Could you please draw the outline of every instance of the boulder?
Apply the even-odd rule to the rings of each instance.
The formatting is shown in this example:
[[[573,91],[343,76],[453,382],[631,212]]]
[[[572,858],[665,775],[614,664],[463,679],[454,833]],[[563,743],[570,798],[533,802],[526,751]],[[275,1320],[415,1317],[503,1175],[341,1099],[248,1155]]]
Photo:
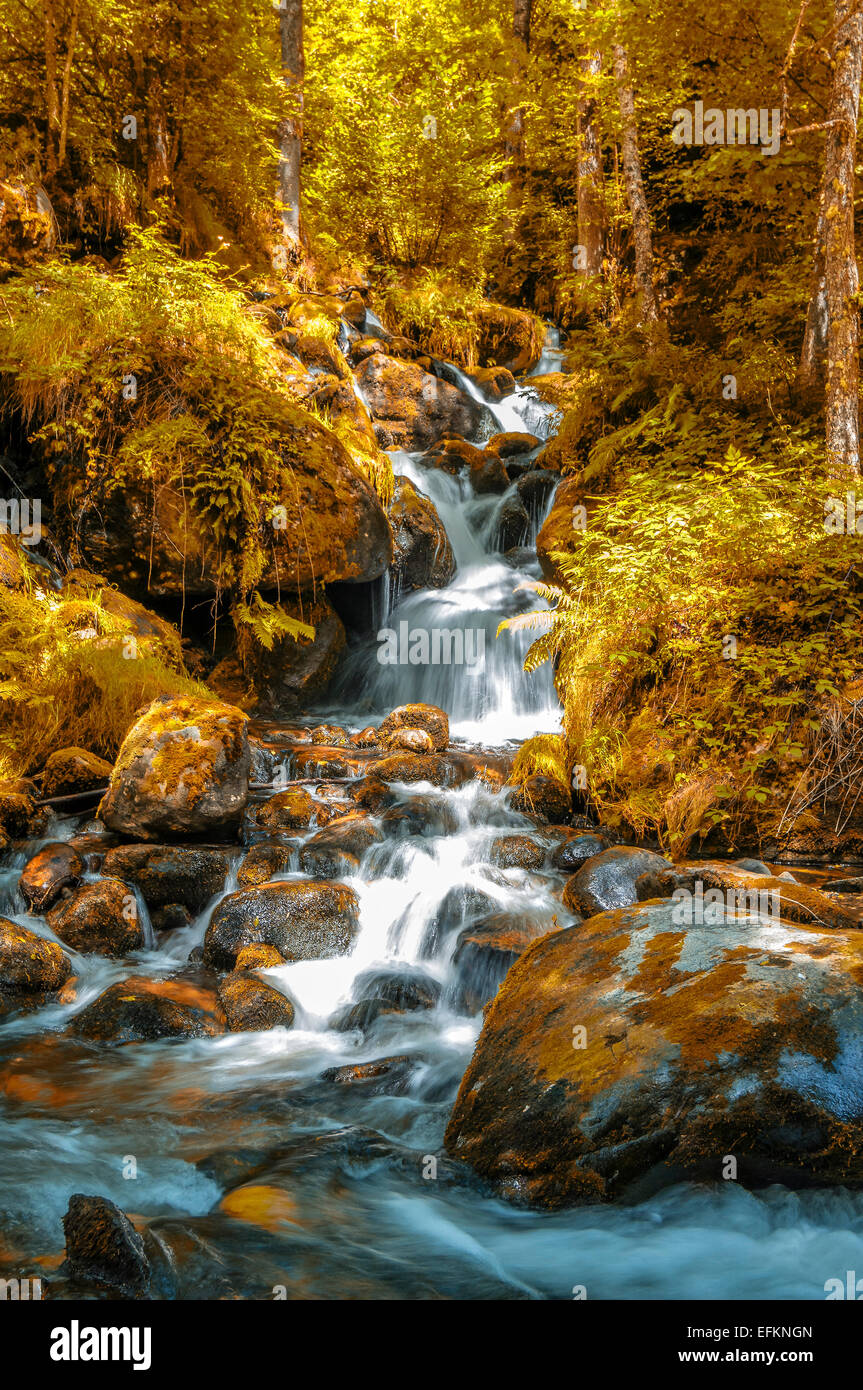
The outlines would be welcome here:
[[[349,739],[350,745],[356,748],[363,749],[378,747],[380,745],[380,741],[377,729],[371,726],[367,727],[351,735]]]
[[[105,876],[123,880],[139,888],[148,908],[157,909],[176,903],[182,904],[194,914],[199,913],[213,896],[223,890],[230,867],[231,857],[228,851],[217,847],[132,844],[110,849],[103,860],[102,871]]]
[[[447,714],[439,707],[427,704],[418,703],[401,706],[392,711],[380,725],[379,734],[382,740],[397,729],[407,728],[424,730],[430,737],[434,751],[444,751],[449,745],[449,724]]]
[[[535,519],[539,519],[550,495],[558,481],[555,475],[545,471],[533,469],[524,473],[517,481],[516,485],[519,498],[529,514]]]
[[[100,805],[99,815],[109,829],[136,839],[153,840],[168,836],[202,836],[218,831],[235,833],[247,804],[250,763],[246,715],[236,707],[192,697],[159,697],[130,729],[120,749],[109,787]]]
[[[315,599],[303,603],[282,599],[280,605],[287,615],[315,627],[314,639],[285,637],[275,640],[270,650],[257,645],[247,666],[254,690],[255,714],[271,717],[294,712],[311,704],[325,694],[336,671],[340,657],[346,646],[346,636],[344,624],[326,597],[320,595]]]
[[[287,872],[290,868],[298,842],[292,846],[266,842],[260,842],[249,849],[238,872],[237,881],[239,888],[255,887],[270,880],[277,874]]]
[[[361,393],[375,424],[376,437],[382,448],[400,448],[410,452],[424,450],[450,431],[467,436],[477,432],[482,416],[482,406],[456,387],[425,371],[415,363],[406,363],[377,352],[364,360],[356,371],[356,377]]]
[[[317,800],[306,790],[299,788],[291,788],[274,794],[258,808],[256,819],[258,824],[272,831],[286,829],[291,830],[308,829],[312,824],[325,825],[330,818],[330,811],[324,802]]]
[[[497,517],[496,544],[499,551],[504,552],[522,546],[528,537],[530,529],[530,516],[519,497],[509,497],[504,502]]]
[[[64,891],[76,885],[84,871],[83,861],[75,850],[67,843],[57,841],[46,844],[27,862],[20,876],[19,889],[31,912],[41,915],[54,904]]]
[[[284,959],[280,952],[275,948],[264,943],[256,943],[245,947],[238,953],[236,963],[237,970],[246,971],[275,968],[285,963]]]
[[[72,1194],[63,1222],[67,1258],[62,1271],[73,1279],[111,1290],[128,1299],[146,1297],[150,1287],[151,1271],[141,1235],[137,1232],[129,1219],[114,1203],[104,1197]]]
[[[719,1182],[726,1155],[737,1159],[737,1180],[745,1184],[790,1183],[859,1184],[863,1173],[863,1094],[859,1084],[863,1006],[863,932],[818,929],[763,917],[727,917],[711,927],[679,927],[672,903],[641,904],[600,914],[572,930],[551,933],[533,944],[513,967],[490,1007],[446,1130],[446,1149],[496,1184],[501,1195],[550,1207],[645,1193],[685,1178]]]
[[[389,751],[404,751],[418,753],[432,753],[434,749],[434,744],[431,736],[426,730],[417,728],[397,728],[386,734],[384,740],[384,746]]]
[[[29,834],[36,809],[33,797],[28,790],[18,790],[8,784],[0,784],[0,842],[5,838],[24,838]]]
[[[561,824],[568,820],[572,813],[572,799],[570,787],[560,779],[535,772],[529,776],[515,789],[511,798],[511,803],[514,809],[553,824]]]
[[[375,776],[383,781],[396,783],[429,782],[433,785],[443,787],[454,783],[454,767],[447,759],[440,755],[401,753],[396,753],[379,760],[375,765]]]
[[[498,401],[515,393],[516,389],[516,381],[511,371],[502,367],[486,367],[477,369],[468,373],[471,379],[486,399],[492,401]]]
[[[510,486],[510,479],[503,461],[497,456],[488,457],[482,454],[479,459],[471,465],[470,482],[474,493],[479,496],[504,493]]]
[[[372,970],[363,973],[355,982],[355,989],[359,997],[357,1002],[341,1010],[329,1024],[336,1031],[366,1031],[383,1015],[432,1009],[438,1004],[441,991],[439,983],[430,976],[411,970]]]
[[[283,395],[267,397],[268,426],[280,447],[262,466],[263,494],[275,500],[263,540],[271,559],[258,582],[260,590],[270,593],[310,593],[323,584],[338,581],[368,581],[378,578],[391,564],[391,538],[385,512],[373,487],[355,465],[345,445],[328,427]],[[58,464],[57,494],[74,497],[76,535],[88,565],[138,599],[211,597],[222,590],[223,545],[210,522],[197,515],[189,503],[188,488],[163,481],[154,493],[151,479],[143,474],[128,476],[118,489],[106,475],[104,489],[97,484],[82,501],[73,462]]]
[[[70,1029],[75,1035],[96,1041],[120,1043],[168,1038],[212,1036],[224,1032],[224,1017],[213,989],[178,979],[157,980],[141,977],[131,977],[110,986],[71,1020]]]
[[[490,861],[501,868],[519,868],[527,870],[542,868],[546,855],[545,847],[526,835],[509,835],[496,838],[491,845]]]
[[[660,855],[648,850],[629,846],[616,846],[605,850],[587,860],[567,884],[564,891],[564,903],[570,909],[589,917],[609,909],[631,905],[640,899],[635,880],[650,870],[660,870],[670,867],[669,861]]]
[[[608,847],[608,842],[603,836],[591,833],[585,833],[565,840],[552,852],[551,863],[554,868],[570,873],[576,872],[586,860],[593,858]]]
[[[638,877],[635,887],[638,900],[673,897],[681,904],[681,919],[697,918],[723,909],[731,913],[758,910],[764,914],[821,927],[852,929],[861,925],[861,909],[859,905],[837,901],[819,889],[758,873],[747,873],[724,863],[696,862],[671,866],[653,865]]]
[[[349,738],[346,732],[341,726],[323,724],[312,728],[311,733],[311,744],[316,745],[322,745],[328,747],[347,747],[349,743]]]
[[[43,798],[47,799],[79,792],[84,792],[106,787],[111,775],[112,766],[109,762],[84,749],[72,747],[59,750],[49,757],[42,775],[41,789]]]
[[[452,963],[456,981],[455,991],[457,1006],[469,1014],[476,1014],[494,996],[511,967],[538,937],[555,928],[553,922],[541,923],[535,917],[514,913],[501,912],[485,917],[459,934]]]
[[[256,943],[264,943],[275,947],[287,961],[326,959],[347,954],[358,930],[358,900],[352,889],[339,882],[310,880],[276,882],[229,894],[215,909],[204,939],[203,959],[205,964],[221,970],[233,970],[238,952],[244,947]]]
[[[520,456],[530,452],[539,447],[541,441],[535,436],[529,433],[512,431],[497,433],[489,439],[485,446],[485,451],[494,454],[503,459]]]
[[[119,958],[144,946],[144,936],[139,917],[135,895],[127,884],[107,876],[97,882],[81,885],[69,900],[61,901],[48,915],[48,922],[55,934],[72,949],[83,954],[95,954]]]
[[[353,812],[332,822],[324,829],[316,833],[301,849],[299,859],[301,871],[312,877],[327,879],[337,878],[343,873],[358,872],[361,857],[371,845],[382,840],[382,833],[371,820]]]
[[[433,502],[417,490],[408,478],[398,475],[395,490],[388,513],[393,536],[393,564],[390,571],[392,578],[402,592],[427,588],[444,588],[452,581],[456,567],[453,552],[445,529]]]
[[[294,1020],[294,1007],[290,1000],[270,983],[261,979],[253,973],[245,970],[238,970],[224,977],[218,988],[218,997],[224,1011],[229,1031],[263,1031],[278,1027],[291,1028]]]
[[[28,929],[0,916],[0,990],[35,994],[58,991],[66,982],[71,974],[71,963],[59,945],[47,940]]]

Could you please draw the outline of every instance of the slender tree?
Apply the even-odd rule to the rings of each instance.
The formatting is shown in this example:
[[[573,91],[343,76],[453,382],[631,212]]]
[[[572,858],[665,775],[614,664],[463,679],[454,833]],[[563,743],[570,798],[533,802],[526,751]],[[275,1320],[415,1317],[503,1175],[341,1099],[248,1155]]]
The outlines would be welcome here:
[[[655,289],[653,248],[650,218],[643,181],[633,94],[626,50],[619,44],[615,44],[613,50],[614,70],[623,129],[622,148],[624,177],[628,203],[633,225],[636,273],[636,281],[641,298],[641,314],[644,321],[649,323],[658,321],[659,311]]]
[[[525,142],[525,129],[526,117],[524,107],[519,104],[510,114],[505,136],[508,176],[514,200],[519,200],[524,180]],[[513,31],[515,42],[514,82],[517,92],[521,89],[525,79],[530,43],[533,0],[513,0]]]
[[[303,87],[305,72],[303,33],[303,0],[280,0],[279,13],[282,77],[289,94],[290,108],[288,115],[281,122],[279,132],[279,195],[282,206],[282,221],[286,240],[295,244],[299,243],[301,235],[300,203],[303,120]]]
[[[582,77],[582,91],[578,114],[578,158],[577,165],[578,181],[577,200],[578,222],[578,241],[582,251],[581,269],[591,276],[599,274],[602,266],[607,222],[601,150],[597,118],[598,114],[598,101],[594,86],[602,68],[601,53],[587,50],[583,53],[579,64]]]

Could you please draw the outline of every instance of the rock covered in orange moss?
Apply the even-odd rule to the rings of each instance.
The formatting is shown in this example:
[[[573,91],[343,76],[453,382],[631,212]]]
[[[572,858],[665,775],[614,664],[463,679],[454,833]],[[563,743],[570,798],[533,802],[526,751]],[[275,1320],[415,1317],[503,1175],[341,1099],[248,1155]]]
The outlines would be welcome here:
[[[856,928],[863,922],[863,906],[830,895],[812,886],[784,881],[776,877],[744,871],[727,864],[695,861],[647,871],[637,879],[635,886],[638,899],[676,897],[680,903],[703,917],[711,906],[748,911],[760,911],[786,919],[828,928]]]
[[[374,422],[376,436],[382,448],[398,447],[410,451],[426,449],[448,432],[472,436],[476,431],[482,418],[482,405],[455,386],[430,374],[414,363],[408,363],[377,352],[364,359],[355,373],[360,390]]]
[[[151,1273],[142,1238],[126,1215],[114,1203],[103,1197],[75,1194],[70,1197],[68,1209],[63,1219],[66,1247],[66,1263],[63,1271],[75,1280],[118,1291],[127,1298],[144,1297],[149,1289]]]
[[[248,801],[250,758],[246,715],[234,706],[192,697],[172,698],[165,695],[156,699],[128,732],[119,753],[108,790],[100,805],[99,815],[109,829],[136,839],[152,840],[174,835],[184,837],[236,830]]]
[[[230,1031],[263,1031],[278,1027],[290,1028],[294,1020],[294,1007],[290,1000],[274,986],[251,972],[238,970],[228,975],[221,981],[218,992],[219,1000],[225,1012]]]
[[[512,804],[514,808],[526,814],[533,815],[544,821],[554,824],[562,824],[572,815],[572,798],[570,788],[558,778],[534,772],[519,785],[512,798]]]
[[[817,929],[760,915],[727,917],[714,926],[679,926],[675,904],[662,901],[606,912],[581,925],[541,938],[515,963],[490,1007],[446,1130],[446,1148],[514,1198],[553,1207],[640,1191],[686,1176],[721,1179],[726,1155],[735,1157],[740,1182],[863,1183],[863,932]]]
[[[135,896],[129,885],[115,878],[106,878],[79,887],[71,898],[60,902],[48,915],[50,927],[64,943],[81,953],[120,957],[145,945]]]
[[[72,973],[69,959],[58,944],[45,939],[27,928],[0,917],[0,990],[38,993],[53,992],[61,988]]]
[[[111,775],[112,767],[110,763],[87,750],[75,746],[53,752],[47,761],[42,777],[42,796],[48,798],[104,787]]]
[[[449,723],[447,714],[437,706],[421,703],[415,703],[398,707],[389,714],[380,725],[379,736],[384,743],[390,735],[401,729],[417,729],[425,731],[431,738],[433,751],[440,752],[446,750],[449,742]]]
[[[238,955],[244,947],[257,943],[274,946],[287,961],[324,959],[346,954],[358,930],[358,900],[352,889],[339,882],[309,880],[273,882],[227,895],[216,907],[205,936],[203,958],[206,965],[223,970],[233,970]]]

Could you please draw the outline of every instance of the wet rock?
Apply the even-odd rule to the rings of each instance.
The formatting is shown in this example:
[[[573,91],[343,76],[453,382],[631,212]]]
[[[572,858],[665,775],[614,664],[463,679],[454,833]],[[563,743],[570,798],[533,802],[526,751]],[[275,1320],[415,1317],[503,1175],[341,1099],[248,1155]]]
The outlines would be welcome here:
[[[129,1219],[114,1203],[103,1197],[75,1194],[70,1197],[67,1211],[63,1219],[66,1248],[66,1263],[63,1271],[76,1280],[117,1291],[122,1296],[128,1298],[143,1298],[150,1289],[151,1272],[143,1241]]]
[[[117,958],[144,947],[144,937],[135,897],[128,884],[107,876],[95,883],[85,884],[76,889],[71,898],[58,904],[48,915],[48,923],[57,936],[72,949],[83,954],[96,954]]]
[[[390,574],[402,592],[428,588],[443,588],[451,582],[456,568],[454,555],[447,534],[434,503],[418,491],[407,477],[397,476],[394,495],[388,513],[393,536],[393,563]]]
[[[326,778],[335,779],[348,778],[357,775],[357,770],[360,764],[358,759],[322,745],[318,745],[312,748],[296,750],[294,754],[294,765],[297,776],[305,779]]]
[[[291,830],[306,829],[314,824],[325,825],[330,818],[330,812],[326,804],[313,798],[308,791],[301,789],[289,789],[272,795],[258,810],[256,818],[258,824],[272,830],[287,829]]]
[[[506,467],[500,458],[496,456],[489,457],[482,455],[471,467],[470,480],[474,493],[478,496],[501,494],[505,492],[511,484]]]
[[[274,968],[286,963],[280,952],[275,948],[264,943],[257,943],[245,947],[238,953],[236,963],[237,970],[246,971]]]
[[[502,912],[486,917],[460,932],[452,963],[456,978],[455,992],[458,1007],[470,1014],[475,1014],[494,996],[510,968],[538,937],[555,928],[552,921],[544,924],[526,915]]]
[[[468,374],[486,399],[492,401],[498,401],[515,393],[516,387],[516,382],[514,377],[508,369],[499,367],[487,367],[478,369]]]
[[[362,856],[370,846],[383,838],[382,832],[367,818],[352,814],[334,821],[325,829],[314,835],[300,851],[300,869],[313,877],[330,879],[338,877],[341,872],[357,872]]]
[[[497,433],[489,439],[485,446],[485,450],[490,453],[495,453],[502,459],[526,454],[539,447],[541,441],[535,436],[529,433],[512,431]]]
[[[264,1031],[279,1027],[291,1028],[294,1020],[294,1007],[290,1000],[272,985],[251,972],[238,970],[228,975],[219,983],[218,995],[230,1031]]]
[[[636,884],[640,876],[652,870],[663,870],[670,867],[670,862],[662,856],[648,850],[627,846],[616,846],[603,851],[587,860],[565,886],[563,901],[569,909],[589,917],[609,909],[631,905],[640,899]]]
[[[350,789],[351,800],[374,814],[379,813],[382,808],[391,806],[396,799],[396,795],[384,781],[375,776],[368,776],[353,785]]]
[[[859,894],[863,893],[863,877],[849,877],[830,880],[822,884],[822,891],[827,892],[834,892],[850,894]]]
[[[523,546],[516,546],[505,552],[502,557],[504,562],[512,568],[520,570],[528,567],[536,561],[536,554],[533,549]]]
[[[369,726],[357,732],[350,736],[349,742],[351,746],[361,749],[374,748],[379,746],[380,741],[377,729]]]
[[[678,915],[689,917],[689,904],[695,914],[717,909],[717,901],[724,901],[728,909],[744,913],[761,912],[792,922],[806,923],[824,928],[852,929],[862,924],[858,905],[838,901],[819,889],[758,874],[747,873],[723,863],[696,862],[665,867],[653,866],[638,879],[635,886],[639,901],[676,896],[687,910]]]
[[[385,736],[384,745],[388,751],[404,751],[416,753],[430,753],[434,751],[434,745],[431,735],[423,729],[415,728],[396,728]]]
[[[359,976],[355,982],[355,992],[359,997],[357,1002],[341,1010],[330,1022],[329,1026],[338,1031],[366,1031],[383,1015],[432,1009],[437,1005],[442,991],[437,980],[420,972],[401,970],[370,970]]]
[[[276,717],[297,711],[320,699],[328,689],[346,645],[345,626],[326,596],[318,596],[302,603],[287,596],[279,601],[286,615],[315,628],[314,638],[302,637],[296,640],[289,636],[275,639],[271,651],[257,645],[247,665],[254,690],[254,710],[257,716]]]
[[[239,951],[245,946],[261,942],[275,947],[287,961],[324,959],[347,954],[358,929],[358,900],[352,889],[338,882],[313,881],[272,883],[228,895],[216,908],[205,936],[203,958],[205,964],[223,970],[233,969]]]
[[[491,862],[501,868],[519,868],[527,870],[541,868],[546,858],[546,848],[525,835],[511,835],[496,838],[492,844],[490,854]]]
[[[4,918],[0,918],[0,990],[5,991],[29,993],[57,992],[71,976],[71,962],[57,943],[46,940],[30,930]]]
[[[746,872],[767,876],[771,876],[771,869],[767,864],[760,860],[749,858],[744,858],[733,862],[732,867],[739,869]]]
[[[200,912],[214,895],[223,891],[230,867],[230,852],[217,847],[179,846],[132,844],[109,850],[104,859],[102,868],[105,876],[121,879],[138,887],[148,908],[153,909],[180,902],[194,915]]]
[[[572,811],[572,800],[571,791],[566,783],[556,778],[536,773],[526,778],[515,790],[510,801],[513,808],[523,813],[538,816],[541,820],[559,825],[569,819]]]
[[[552,933],[533,944],[511,970],[485,1015],[483,1030],[463,1080],[446,1134],[446,1150],[495,1182],[502,1195],[551,1207],[645,1192],[682,1178],[718,1181],[724,1155],[734,1154],[742,1183],[860,1183],[863,1170],[863,1100],[859,1085],[859,1039],[863,1025],[863,932],[819,929],[757,917],[726,917],[715,926],[681,928],[669,903],[646,903],[601,914],[573,930]]]
[[[451,762],[439,755],[425,755],[405,753],[398,753],[380,759],[375,766],[376,776],[384,782],[403,783],[428,782],[435,786],[442,787],[455,785],[454,768]]]
[[[317,726],[311,730],[311,741],[313,745],[322,745],[330,747],[348,747],[349,739],[345,730],[339,726],[325,724]]]
[[[112,764],[84,749],[72,747],[57,751],[49,757],[42,775],[42,796],[46,799],[106,787],[111,775]]]
[[[247,803],[250,762],[246,715],[236,707],[189,697],[176,700],[160,696],[137,721],[124,739],[99,815],[109,829],[136,839],[153,840],[166,836],[200,836],[219,831],[236,831]]]
[[[4,783],[0,788],[0,843],[4,838],[15,839],[25,838],[30,831],[36,811],[35,803],[32,795],[26,791],[14,789]]]
[[[70,889],[79,882],[84,869],[80,856],[66,843],[57,841],[46,844],[26,864],[19,881],[19,890],[33,913],[42,914],[55,903],[64,890]]]
[[[530,517],[519,497],[508,498],[503,504],[497,519],[496,546],[502,552],[524,545],[530,530]]]
[[[427,704],[417,703],[398,707],[389,714],[382,723],[379,730],[379,735],[383,741],[392,733],[400,729],[423,729],[430,737],[435,751],[444,751],[449,745],[449,722],[446,713],[437,706]]]
[[[565,872],[574,873],[589,859],[599,854],[608,847],[608,841],[602,836],[590,833],[575,836],[562,842],[553,852],[551,858],[551,866]]]
[[[396,1055],[364,1063],[329,1068],[321,1074],[321,1080],[344,1086],[360,1086],[371,1093],[400,1094],[406,1091],[419,1065],[417,1058],[406,1055]]]
[[[457,827],[457,819],[451,807],[441,799],[430,796],[416,796],[388,808],[380,819],[385,834],[399,838],[416,835],[442,836],[453,833]]]
[[[431,959],[440,953],[445,941],[477,918],[492,916],[498,909],[498,904],[492,896],[470,885],[460,884],[447,891],[426,930],[419,952],[420,958]]]
[[[150,914],[151,924],[155,932],[160,933],[184,929],[191,924],[192,916],[187,907],[181,903],[168,903],[163,906],[155,909]]]
[[[382,448],[400,448],[410,452],[426,449],[442,436],[452,432],[468,435],[475,433],[481,420],[482,407],[458,388],[424,371],[416,364],[398,361],[379,352],[366,358],[356,371],[356,379],[374,422],[377,439]]]
[[[557,484],[558,480],[556,476],[548,472],[540,470],[532,470],[523,474],[517,481],[517,491],[520,499],[530,515],[535,518],[539,518],[551,493]]]
[[[296,846],[263,842],[252,846],[248,852],[238,872],[237,881],[239,888],[255,887],[272,879],[275,875],[289,871]]]
[[[96,1041],[121,1043],[169,1038],[213,1036],[224,1031],[224,1018],[214,990],[182,980],[154,980],[142,977],[131,977],[112,985],[71,1020],[70,1029],[76,1035]]]
[[[423,456],[423,463],[429,466],[436,466],[453,475],[459,474],[465,465],[472,467],[485,461],[486,457],[481,449],[459,437],[445,437]]]

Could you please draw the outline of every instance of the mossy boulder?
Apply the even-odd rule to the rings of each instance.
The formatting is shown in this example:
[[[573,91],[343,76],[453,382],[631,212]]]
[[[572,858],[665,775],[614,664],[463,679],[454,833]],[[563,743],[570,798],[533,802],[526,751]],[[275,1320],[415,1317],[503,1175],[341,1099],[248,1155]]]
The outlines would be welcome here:
[[[416,364],[397,360],[378,352],[364,360],[356,371],[356,378],[375,425],[375,433],[381,447],[419,451],[427,448],[442,436],[451,432],[466,435],[474,434],[479,427],[484,407],[453,385],[425,371]]]
[[[213,988],[198,982],[177,979],[155,980],[143,977],[130,977],[112,985],[72,1019],[70,1029],[76,1035],[96,1041],[120,1043],[171,1038],[212,1036],[224,1032],[224,1015]]]
[[[489,439],[485,446],[485,453],[494,454],[503,459],[507,459],[520,456],[531,452],[539,446],[541,442],[537,437],[526,432],[511,431],[497,433]]]
[[[274,986],[248,970],[239,970],[227,975],[219,984],[218,995],[230,1031],[263,1031],[278,1027],[290,1028],[294,1020],[294,1007],[290,1000]]]
[[[71,973],[71,963],[63,950],[57,943],[47,940],[28,929],[4,918],[0,918],[0,991],[38,994],[57,991],[65,984]]]
[[[222,848],[209,846],[133,844],[110,849],[103,860],[102,871],[106,877],[113,877],[134,885],[139,889],[149,909],[157,909],[179,902],[193,913],[199,913],[211,898],[224,889],[230,866],[230,852]]]
[[[346,954],[358,930],[358,900],[353,890],[339,882],[308,880],[276,882],[230,894],[216,907],[205,937],[203,953],[204,964],[223,970],[233,970],[239,951],[252,944],[262,943],[275,947],[286,961],[323,959]]]
[[[526,372],[540,360],[546,330],[538,318],[526,311],[488,302],[478,309],[476,317],[479,329],[479,358],[481,367],[503,367],[515,374]]]
[[[325,694],[338,666],[339,659],[346,645],[345,626],[332,605],[322,594],[301,604],[297,600],[283,599],[280,604],[286,614],[315,628],[314,638],[293,639],[289,637],[275,640],[271,649],[256,647],[247,665],[254,692],[254,711],[257,716],[275,717],[307,707]]]
[[[265,842],[259,842],[249,849],[238,872],[237,881],[239,888],[255,887],[270,880],[277,874],[285,872],[290,868],[296,845]]]
[[[42,775],[42,794],[45,799],[103,788],[111,776],[112,764],[85,749],[72,747],[56,751],[49,757]]]
[[[109,829],[136,839],[155,840],[170,836],[202,836],[216,832],[236,831],[248,800],[250,759],[246,715],[235,707],[192,697],[174,699],[166,696],[158,698],[131,728],[121,747],[107,792],[100,805],[99,815]]]
[[[104,878],[95,883],[81,885],[68,900],[61,901],[48,915],[49,924],[57,936],[72,949],[84,954],[95,954],[119,958],[144,946],[144,937],[134,894],[128,884],[113,878]]]
[[[725,917],[712,927],[680,927],[669,901],[604,912],[582,925],[542,937],[516,962],[486,1013],[482,1032],[462,1083],[446,1132],[446,1150],[495,1183],[502,1195],[550,1208],[640,1193],[687,1178],[719,1182],[727,1155],[736,1158],[738,1181],[747,1184],[860,1184],[863,1174],[863,1095],[859,1083],[863,1021],[863,932],[819,929],[760,916]]]
[[[511,799],[513,807],[519,811],[553,824],[561,824],[568,820],[572,813],[572,800],[571,791],[565,782],[555,777],[534,772],[517,785]]]
[[[389,573],[401,592],[427,588],[443,588],[451,582],[456,568],[452,547],[434,503],[418,491],[407,477],[397,476],[394,495],[388,513],[393,535],[393,564]]]
[[[256,815],[257,823],[270,831],[307,829],[314,824],[322,826],[328,822],[331,814],[328,806],[323,802],[313,798],[309,792],[302,788],[289,788],[272,796],[259,807]]]
[[[526,870],[533,870],[541,868],[545,861],[547,851],[545,845],[539,843],[528,835],[509,835],[498,837],[493,841],[490,852],[490,861],[501,869],[518,868]]]
[[[400,729],[419,729],[425,731],[432,740],[432,747],[435,752],[443,752],[449,745],[449,721],[445,711],[436,706],[420,703],[415,703],[398,707],[386,716],[379,729],[380,738],[385,742],[389,735]]]

